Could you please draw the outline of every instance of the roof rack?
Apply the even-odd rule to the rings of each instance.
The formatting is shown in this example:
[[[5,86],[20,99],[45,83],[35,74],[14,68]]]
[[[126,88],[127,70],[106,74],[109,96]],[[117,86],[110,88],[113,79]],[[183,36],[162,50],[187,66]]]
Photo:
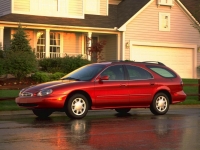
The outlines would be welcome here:
[[[164,64],[158,61],[142,61],[145,63],[153,63],[161,65],[162,65],[166,66]]]
[[[109,61],[103,61],[99,62],[101,63],[105,62],[103,63],[108,62],[114,63],[121,62],[134,63],[152,63],[166,66],[164,64],[158,61],[143,61],[143,62],[128,60],[111,60]]]

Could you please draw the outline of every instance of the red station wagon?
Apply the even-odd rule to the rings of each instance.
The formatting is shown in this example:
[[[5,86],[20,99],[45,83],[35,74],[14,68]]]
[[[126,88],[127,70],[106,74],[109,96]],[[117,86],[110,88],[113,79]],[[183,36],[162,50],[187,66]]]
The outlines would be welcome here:
[[[21,107],[31,109],[36,116],[41,117],[48,117],[55,111],[62,111],[66,113],[69,118],[79,119],[85,117],[88,111],[88,110],[107,109],[114,109],[119,113],[128,113],[133,108],[150,108],[151,112],[156,115],[163,115],[167,113],[170,104],[182,102],[186,99],[186,95],[183,90],[183,83],[179,75],[162,63],[158,62],[141,62],[120,61],[116,62],[109,62],[95,63],[84,66],[66,75],[59,80],[35,85],[21,90],[15,101]]]

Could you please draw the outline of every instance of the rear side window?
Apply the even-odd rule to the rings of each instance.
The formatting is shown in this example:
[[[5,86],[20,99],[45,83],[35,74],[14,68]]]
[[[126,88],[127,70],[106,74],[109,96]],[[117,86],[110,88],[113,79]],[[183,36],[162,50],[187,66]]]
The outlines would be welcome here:
[[[146,79],[150,79],[154,77],[147,71],[141,68],[134,66],[126,65],[126,68],[128,72],[129,78],[131,80]]]
[[[147,67],[156,73],[163,77],[168,78],[175,78],[176,76],[176,74],[170,70],[169,69],[157,66],[147,66]]]

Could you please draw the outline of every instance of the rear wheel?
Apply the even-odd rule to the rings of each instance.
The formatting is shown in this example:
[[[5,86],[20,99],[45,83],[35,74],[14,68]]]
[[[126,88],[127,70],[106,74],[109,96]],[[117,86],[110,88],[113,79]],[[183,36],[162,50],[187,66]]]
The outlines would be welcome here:
[[[169,100],[168,96],[164,93],[157,93],[154,98],[150,106],[150,110],[153,114],[158,115],[162,115],[166,114],[169,108]]]
[[[65,111],[68,117],[72,118],[73,119],[80,119],[86,116],[86,115],[88,111],[89,106],[87,98],[83,95],[81,94],[74,94],[68,101],[66,106],[65,109],[66,109]]]
[[[132,109],[130,108],[118,108],[114,110],[118,112],[118,113],[122,113],[123,114],[127,113]]]
[[[39,110],[36,109],[34,110],[32,110],[35,115],[40,118],[46,118],[50,116],[53,112],[54,111],[49,110],[45,110],[37,109]]]

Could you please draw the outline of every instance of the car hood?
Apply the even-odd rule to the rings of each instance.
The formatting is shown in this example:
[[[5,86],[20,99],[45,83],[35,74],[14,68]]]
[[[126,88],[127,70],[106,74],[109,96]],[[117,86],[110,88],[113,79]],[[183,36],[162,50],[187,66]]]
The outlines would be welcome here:
[[[66,85],[73,82],[79,82],[81,81],[69,80],[57,80],[59,81],[55,81],[47,82],[35,85],[25,88],[24,92],[25,91],[29,91],[34,92],[42,90],[40,89],[50,88],[54,88],[58,86],[65,85]]]

